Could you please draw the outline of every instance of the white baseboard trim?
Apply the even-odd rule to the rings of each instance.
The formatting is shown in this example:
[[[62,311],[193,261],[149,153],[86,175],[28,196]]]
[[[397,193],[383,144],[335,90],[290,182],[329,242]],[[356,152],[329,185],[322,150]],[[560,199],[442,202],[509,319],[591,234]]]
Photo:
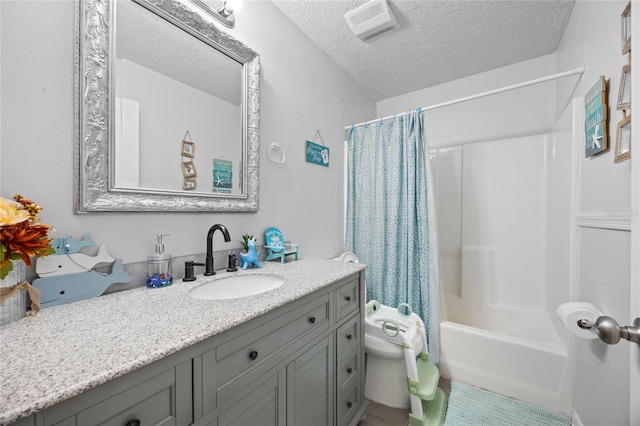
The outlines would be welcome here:
[[[599,212],[597,213],[592,213],[586,214],[580,213],[575,215],[576,225],[580,227],[598,228],[601,229],[618,230],[631,231],[631,212],[618,212],[614,213],[608,212]]]

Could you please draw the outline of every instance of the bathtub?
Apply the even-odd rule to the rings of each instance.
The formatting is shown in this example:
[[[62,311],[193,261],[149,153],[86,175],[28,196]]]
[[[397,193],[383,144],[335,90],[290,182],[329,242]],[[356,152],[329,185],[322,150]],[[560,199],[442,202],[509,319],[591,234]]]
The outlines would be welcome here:
[[[493,306],[485,309],[481,328],[450,321],[442,321],[441,326],[441,354],[439,367],[442,376],[494,392],[512,398],[530,403],[564,415],[570,415],[570,376],[569,372],[567,350],[562,343],[555,327],[548,315],[541,313],[517,310]]]

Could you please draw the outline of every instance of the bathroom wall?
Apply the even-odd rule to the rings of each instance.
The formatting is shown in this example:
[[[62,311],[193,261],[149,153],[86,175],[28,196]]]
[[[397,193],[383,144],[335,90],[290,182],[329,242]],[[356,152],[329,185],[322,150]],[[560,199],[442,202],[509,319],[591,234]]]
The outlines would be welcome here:
[[[572,289],[572,296],[578,300],[592,303],[625,326],[640,313],[629,308],[636,302],[631,300],[629,251],[631,234],[628,230],[616,229],[615,223],[625,224],[625,218],[639,213],[630,211],[630,161],[614,164],[615,125],[622,117],[621,112],[615,109],[622,66],[627,63],[627,57],[621,54],[620,17],[628,1],[577,1],[556,55],[558,69],[585,65],[585,72],[575,92],[577,96],[583,96],[595,83],[598,76],[604,75],[608,82],[610,150],[590,159],[579,156],[577,164],[577,238],[577,288]],[[576,366],[575,370],[573,407],[579,423],[586,425],[632,425],[630,410],[640,410],[640,404],[630,391],[632,383],[640,383],[640,351],[625,341],[611,347],[601,342],[575,339],[574,349]],[[558,94],[572,90],[559,83]],[[638,3],[633,2],[632,13],[639,14]],[[585,226],[584,217],[589,217],[591,224]],[[630,366],[633,363],[636,367],[630,373]]]
[[[237,27],[228,32],[261,54],[261,108],[260,209],[259,213],[137,213],[73,214],[74,78],[74,1],[4,1],[0,1],[1,30],[1,151],[0,194],[7,198],[18,192],[44,206],[42,222],[55,226],[57,236],[70,235],[80,238],[84,232],[90,232],[97,243],[107,245],[111,254],[127,263],[144,261],[154,248],[156,232],[172,234],[165,241],[167,251],[182,257],[205,252],[205,233],[212,224],[221,223],[229,228],[233,242],[225,244],[220,234],[214,238],[214,249],[238,248],[242,233],[253,233],[262,240],[264,230],[270,226],[279,226],[287,239],[300,244],[301,257],[332,257],[343,251],[343,165],[344,125],[375,117],[375,104],[362,89],[293,25],[270,1],[246,1],[242,10],[237,13]],[[324,143],[331,149],[330,168],[304,163],[304,140],[313,138],[316,130],[320,130]],[[278,142],[287,153],[286,163],[278,164],[268,161],[266,153],[270,142]]]
[[[189,123],[189,139],[196,144],[196,155],[192,158],[197,174],[197,191],[211,193],[213,189],[213,158],[222,158],[232,162],[232,189],[234,193],[240,193],[239,164],[242,150],[238,144],[229,142],[241,140],[241,111],[239,106],[195,88],[124,58],[116,61],[116,80],[125,82],[116,86],[116,103],[122,98],[143,106],[134,117],[118,115],[116,106],[116,128],[134,126],[140,130],[133,139],[138,143],[141,134],[147,143],[142,143],[137,151],[143,160],[131,168],[139,170],[139,182],[135,187],[178,190],[182,189],[183,174],[179,162],[188,160],[180,157],[180,138],[185,137],[184,123]],[[120,153],[116,142],[117,165],[130,155],[132,141],[125,141]],[[176,107],[189,104],[189,108]],[[126,79],[120,79],[120,75],[126,75]],[[202,113],[194,114],[194,110]]]
[[[427,142],[430,149],[463,144],[469,142],[491,141],[509,138],[546,133],[555,123],[555,83],[550,82],[461,103],[425,112],[425,129]],[[377,116],[382,117],[419,107],[425,107],[531,80],[556,73],[555,58],[553,54],[507,66],[428,88],[384,100],[377,102]],[[578,77],[566,77],[567,80],[575,82]]]

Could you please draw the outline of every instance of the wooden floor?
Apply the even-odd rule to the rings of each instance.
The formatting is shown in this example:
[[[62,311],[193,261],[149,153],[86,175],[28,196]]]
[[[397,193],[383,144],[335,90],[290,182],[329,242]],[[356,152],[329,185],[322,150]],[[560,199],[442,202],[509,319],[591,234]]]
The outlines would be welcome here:
[[[359,426],[405,426],[407,423],[408,415],[410,411],[409,409],[398,409],[389,407],[371,401],[367,410],[367,417],[359,423]],[[445,393],[448,398],[450,391],[450,380],[441,377],[439,384],[439,386]]]

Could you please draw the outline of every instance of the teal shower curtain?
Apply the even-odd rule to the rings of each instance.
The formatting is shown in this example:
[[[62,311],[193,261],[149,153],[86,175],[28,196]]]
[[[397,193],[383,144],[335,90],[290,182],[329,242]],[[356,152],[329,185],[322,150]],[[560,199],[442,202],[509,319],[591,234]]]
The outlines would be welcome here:
[[[439,284],[435,216],[433,204],[433,192],[423,131],[423,114],[421,110],[415,110],[386,122],[380,122],[351,129],[348,144],[347,216],[346,223],[346,250],[354,252],[362,262],[368,266],[366,274],[367,300],[374,299],[385,305],[395,307],[402,303],[409,303],[414,311],[422,318],[425,324],[430,358],[437,364],[439,360]]]

